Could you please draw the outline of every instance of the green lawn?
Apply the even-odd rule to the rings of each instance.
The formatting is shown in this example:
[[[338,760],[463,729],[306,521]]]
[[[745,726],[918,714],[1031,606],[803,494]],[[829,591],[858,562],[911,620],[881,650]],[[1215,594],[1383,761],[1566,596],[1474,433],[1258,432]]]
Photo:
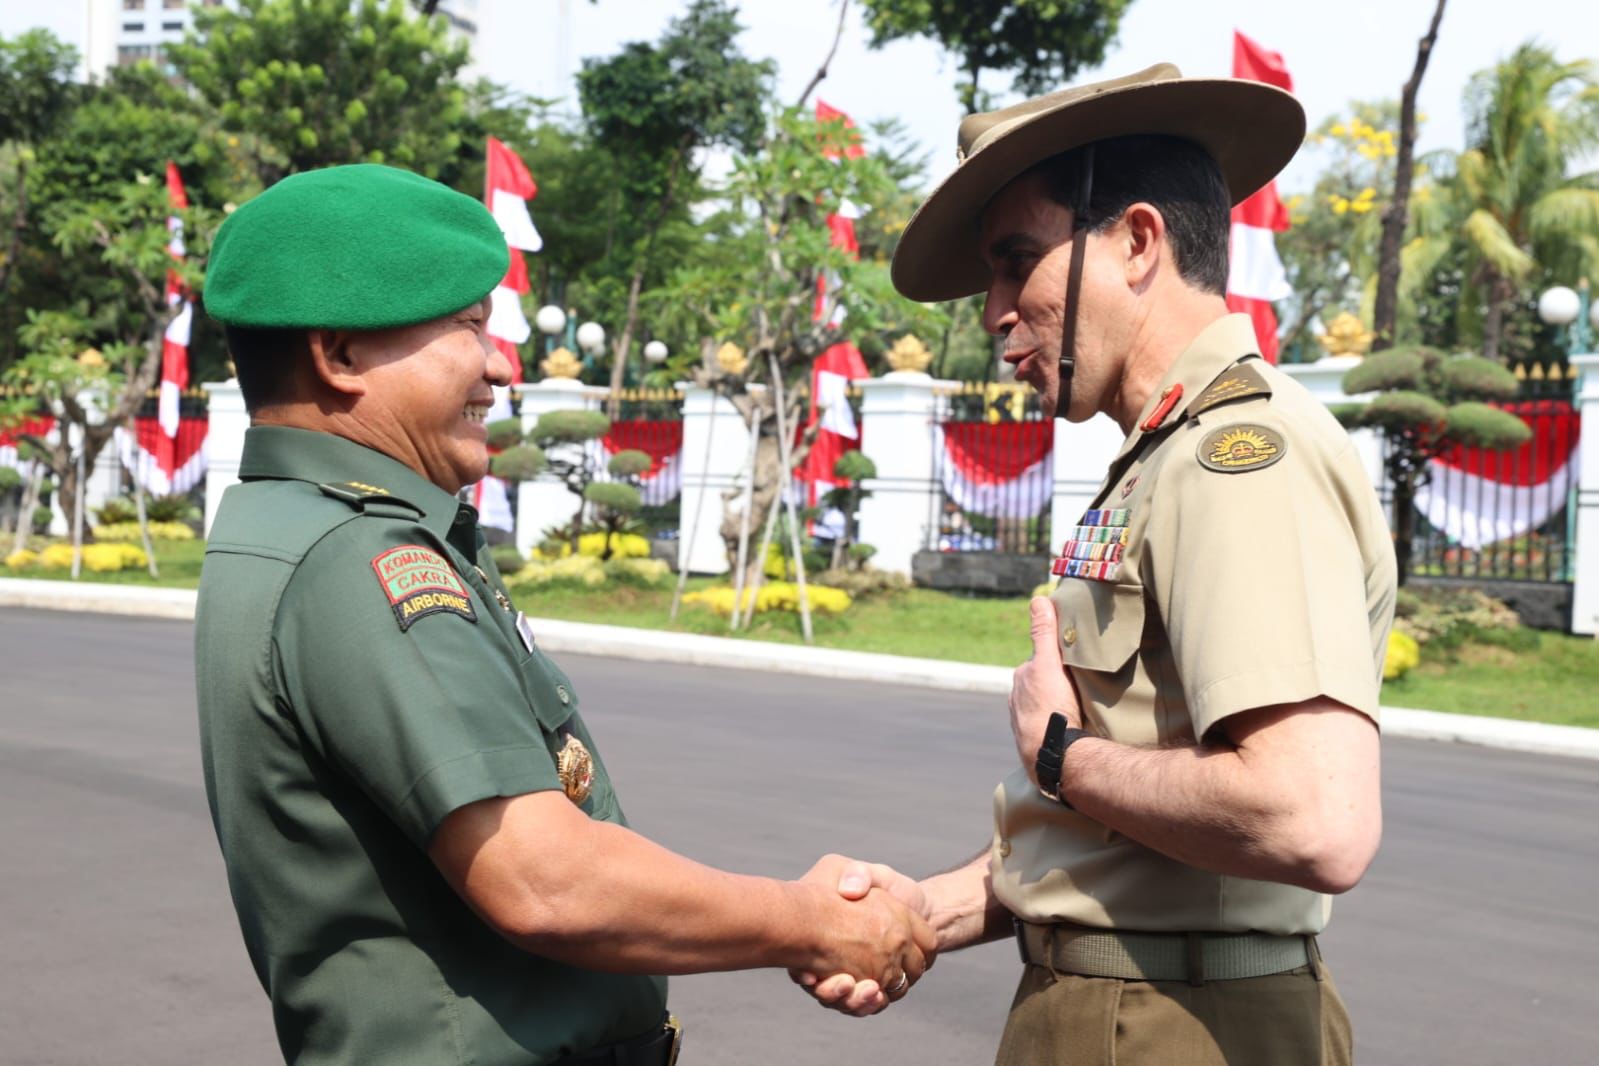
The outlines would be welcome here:
[[[1599,728],[1599,639],[1539,632],[1536,652],[1515,652],[1497,646],[1467,645],[1458,650],[1454,662],[1430,662],[1424,649],[1421,664],[1404,677],[1384,685],[1383,703],[1394,706]]]
[[[1497,646],[1465,645],[1447,663],[1423,652],[1423,663],[1404,678],[1385,684],[1382,699],[1387,705],[1599,728],[1599,640],[1541,632],[1534,651],[1516,652]],[[1005,666],[1016,665],[1029,654],[1026,599],[969,598],[915,588],[897,595],[859,601],[842,617],[814,616],[816,644],[825,647]],[[703,606],[684,605],[675,624],[668,621],[672,590],[623,588],[602,591],[546,588],[516,590],[516,605],[532,616],[722,636],[728,635],[727,621]],[[204,546],[201,542],[157,542],[157,557],[163,586],[194,588],[198,582]],[[752,639],[795,644],[802,642],[798,616],[775,612],[760,616],[746,635]],[[105,574],[84,573],[80,581],[156,585],[144,570]],[[61,579],[63,572],[13,571],[0,565],[0,576]],[[689,589],[710,587],[711,579],[693,579]]]
[[[843,616],[812,615],[818,646],[956,661],[1013,666],[1029,655],[1027,600],[1021,599],[966,598],[917,588],[894,596],[859,601]],[[549,588],[517,590],[514,597],[518,607],[533,616],[723,636],[730,635],[727,620],[704,607],[684,604],[674,625],[668,621],[672,596],[670,587],[661,590],[619,589],[599,596],[591,592]],[[750,638],[785,643],[802,643],[800,618],[793,614],[770,612],[759,616],[747,632]],[[689,581],[690,591],[715,584],[706,578]]]

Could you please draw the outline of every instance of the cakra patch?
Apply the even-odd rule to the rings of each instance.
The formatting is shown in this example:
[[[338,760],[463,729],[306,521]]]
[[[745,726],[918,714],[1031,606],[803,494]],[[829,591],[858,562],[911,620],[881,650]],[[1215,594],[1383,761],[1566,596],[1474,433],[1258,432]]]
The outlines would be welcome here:
[[[372,560],[372,566],[403,632],[420,618],[436,613],[451,613],[476,624],[476,614],[468,591],[446,559],[436,551],[420,545],[404,545],[381,553]]]

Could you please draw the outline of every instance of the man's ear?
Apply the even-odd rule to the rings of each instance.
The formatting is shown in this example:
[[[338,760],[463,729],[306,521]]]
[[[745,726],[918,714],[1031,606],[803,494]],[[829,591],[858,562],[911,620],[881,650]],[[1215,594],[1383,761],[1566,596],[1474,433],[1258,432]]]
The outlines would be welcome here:
[[[1165,241],[1166,229],[1164,218],[1158,209],[1146,202],[1137,202],[1128,207],[1123,214],[1122,222],[1126,230],[1126,261],[1127,283],[1133,290],[1142,290],[1152,282],[1166,255]]]
[[[368,386],[361,373],[361,369],[351,350],[351,334],[346,331],[314,329],[307,332],[307,342],[315,375],[324,385],[338,393],[353,396],[365,395]]]

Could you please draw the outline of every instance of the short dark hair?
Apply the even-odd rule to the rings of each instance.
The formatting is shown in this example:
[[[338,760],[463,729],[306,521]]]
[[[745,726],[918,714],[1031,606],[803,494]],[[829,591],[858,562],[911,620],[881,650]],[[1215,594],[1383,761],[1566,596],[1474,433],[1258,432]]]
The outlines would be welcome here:
[[[1202,147],[1186,139],[1160,135],[1137,135],[1094,142],[1093,185],[1085,224],[1096,233],[1111,225],[1135,202],[1148,202],[1163,215],[1179,276],[1194,288],[1224,296],[1228,277],[1231,196],[1218,164]],[[1082,177],[1083,148],[1078,148],[1050,157],[1033,168],[1043,174],[1052,200],[1074,210]]]
[[[224,325],[226,345],[232,359],[246,410],[253,415],[261,407],[286,399],[296,363],[309,357],[307,330],[298,328],[262,328]]]

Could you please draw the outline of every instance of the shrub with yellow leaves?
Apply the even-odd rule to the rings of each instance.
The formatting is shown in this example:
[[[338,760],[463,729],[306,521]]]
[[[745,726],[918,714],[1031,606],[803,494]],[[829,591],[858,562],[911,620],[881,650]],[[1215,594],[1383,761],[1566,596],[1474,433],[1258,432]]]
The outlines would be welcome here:
[[[611,558],[647,558],[650,554],[650,545],[648,539],[636,534],[616,534],[611,539]],[[606,536],[605,532],[593,532],[580,535],[578,552],[580,556],[598,559],[604,554]],[[546,561],[570,557],[572,553],[570,544],[562,541],[557,551],[551,552],[542,547],[534,550],[533,559]]]
[[[794,612],[799,610],[798,584],[787,582],[764,583],[754,597],[754,612],[761,613],[776,610]],[[847,591],[825,585],[806,585],[810,611],[821,614],[841,614],[849,608],[853,602]],[[721,615],[731,615],[734,603],[734,590],[730,587],[715,587],[687,594],[683,598],[684,602],[705,605]],[[741,600],[744,610],[750,606],[752,590],[745,588]]]
[[[12,569],[24,569],[35,565],[38,559],[37,553],[27,549],[22,549],[9,554],[4,561],[5,566]]]
[[[1389,633],[1383,668],[1383,679],[1388,680],[1397,679],[1420,663],[1420,647],[1416,640],[1395,628]]]
[[[141,537],[137,522],[119,522],[95,526],[95,537],[100,541],[132,542],[139,541]],[[149,534],[152,540],[182,541],[195,539],[195,534],[189,526],[180,522],[157,522],[153,521],[148,524]]]
[[[148,565],[147,555],[138,547],[130,544],[110,542],[84,545],[82,549],[82,565],[84,569],[95,572],[114,572]],[[38,556],[38,565],[45,570],[68,570],[72,567],[74,551],[71,544],[57,543],[46,547]]]

